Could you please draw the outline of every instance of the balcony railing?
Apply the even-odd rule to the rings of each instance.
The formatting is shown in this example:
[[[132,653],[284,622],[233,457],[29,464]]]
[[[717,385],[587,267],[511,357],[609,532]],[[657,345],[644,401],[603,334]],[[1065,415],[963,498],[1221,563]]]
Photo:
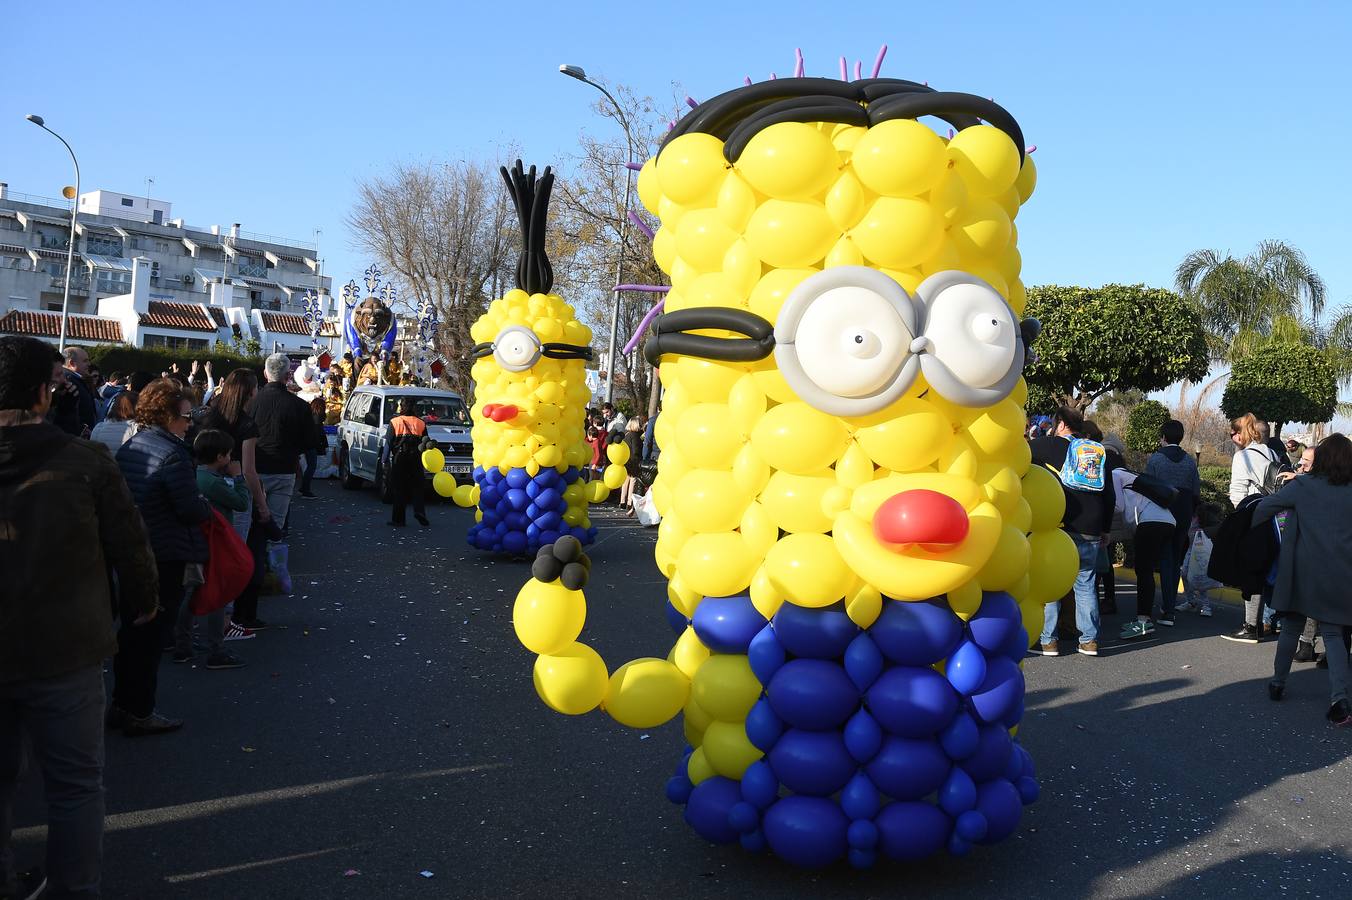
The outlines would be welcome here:
[[[78,290],[87,291],[90,285],[90,279],[86,276],[73,276],[70,281],[71,290]],[[52,276],[50,282],[52,288],[57,289],[64,290],[66,279],[64,275]]]
[[[47,249],[67,249],[69,245],[69,240],[44,236],[40,240],[40,247]]]
[[[87,252],[91,254],[121,258],[123,255],[123,245],[121,241],[88,239],[87,242]]]
[[[254,264],[242,263],[238,265],[238,274],[245,277],[264,278],[268,278],[268,270],[266,266],[262,264]]]

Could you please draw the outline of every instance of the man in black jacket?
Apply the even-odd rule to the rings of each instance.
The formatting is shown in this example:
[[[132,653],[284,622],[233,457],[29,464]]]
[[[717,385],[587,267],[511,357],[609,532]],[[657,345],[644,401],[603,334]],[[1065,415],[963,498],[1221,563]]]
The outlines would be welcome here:
[[[124,606],[141,624],[156,616],[158,597],[157,569],[142,520],[119,469],[103,445],[76,439],[46,421],[55,388],[67,378],[51,345],[31,338],[3,337],[0,346],[0,896],[28,896],[42,884],[42,875],[14,872],[10,846],[13,802],[23,759],[25,734],[42,771],[48,800],[48,882],[53,896],[98,896],[104,809],[102,782],[104,710],[103,660],[115,651],[107,569],[116,569]]]
[[[257,511],[258,518],[265,521],[270,518],[282,529],[285,525],[294,491],[300,456],[315,443],[313,419],[308,405],[286,388],[290,375],[290,361],[285,354],[275,353],[267,358],[264,365],[266,384],[258,391],[250,411],[259,432],[256,448],[255,465],[267,499],[266,509]]]
[[[98,419],[95,395],[89,380],[90,361],[86,351],[79,347],[67,347],[63,352],[65,382],[59,385],[55,396],[51,422],[67,433],[79,437],[88,437]]]
[[[1111,527],[1115,499],[1112,472],[1116,465],[1105,455],[1103,471],[1103,488],[1098,491],[1072,489],[1062,484],[1067,506],[1061,526],[1075,543],[1079,558],[1079,569],[1073,589],[1077,627],[1080,632],[1077,652],[1089,656],[1098,656],[1097,639],[1100,621],[1096,592],[1095,568],[1099,549]],[[1054,418],[1053,434],[1030,441],[1033,465],[1046,466],[1058,474],[1065,463],[1071,439],[1083,436],[1084,418],[1080,412],[1070,407],[1061,407]],[[1040,637],[1040,653],[1049,656],[1060,655],[1056,633],[1061,601],[1055,601],[1045,606],[1043,633]]]

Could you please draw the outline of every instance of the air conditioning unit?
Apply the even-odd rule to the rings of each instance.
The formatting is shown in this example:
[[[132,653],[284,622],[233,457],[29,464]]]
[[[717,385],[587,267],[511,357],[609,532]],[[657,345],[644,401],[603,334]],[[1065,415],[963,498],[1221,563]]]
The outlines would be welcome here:
[[[182,276],[182,280],[185,285],[193,285],[194,279],[191,274]]]
[[[151,266],[153,270],[158,270],[160,267],[160,263],[157,261],[152,261]]]

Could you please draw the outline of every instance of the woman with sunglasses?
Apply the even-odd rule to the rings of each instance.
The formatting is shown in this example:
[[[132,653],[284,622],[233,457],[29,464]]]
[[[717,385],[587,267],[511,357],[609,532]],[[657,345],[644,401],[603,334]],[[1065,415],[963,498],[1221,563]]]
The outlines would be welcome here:
[[[207,561],[207,542],[200,525],[211,515],[208,503],[198,490],[192,453],[184,438],[191,424],[192,402],[175,381],[162,378],[152,382],[140,393],[135,414],[140,429],[117,452],[117,462],[144,521],[158,568],[161,614],[145,625],[136,625],[127,611],[123,610],[114,665],[115,685],[108,717],[110,727],[121,727],[128,736],[156,734],[177,730],[183,723],[155,712],[157,673],[163,648],[172,644],[173,626],[185,592],[185,575],[190,565]]]

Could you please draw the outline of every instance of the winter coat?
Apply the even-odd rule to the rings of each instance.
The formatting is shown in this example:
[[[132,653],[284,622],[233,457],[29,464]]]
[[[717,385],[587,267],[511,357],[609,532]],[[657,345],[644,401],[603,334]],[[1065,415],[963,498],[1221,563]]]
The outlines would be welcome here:
[[[1267,522],[1284,509],[1291,511],[1283,527],[1277,577],[1274,587],[1273,608],[1279,611],[1298,613],[1325,623],[1352,626],[1352,556],[1347,549],[1352,546],[1352,485],[1333,486],[1323,476],[1303,475],[1292,480],[1278,492],[1260,500],[1254,514],[1254,523]]]
[[[51,422],[67,433],[79,437],[85,428],[92,430],[98,421],[98,415],[94,392],[85,378],[70,370],[64,370],[68,382],[74,389],[73,393],[63,393],[57,397],[51,415]]]
[[[1115,491],[1115,513],[1122,515],[1125,526],[1132,532],[1141,525],[1153,522],[1173,526],[1177,524],[1175,518],[1169,510],[1157,504],[1144,495],[1130,488],[1137,478],[1137,474],[1125,468],[1113,469],[1112,475]]]
[[[1062,526],[1066,531],[1094,538],[1109,533],[1116,501],[1112,473],[1120,463],[1115,453],[1105,453],[1104,486],[1103,491],[1093,492],[1075,490],[1062,485],[1066,506]],[[1065,462],[1070,443],[1066,437],[1051,435],[1030,441],[1033,464],[1048,466],[1058,474]]]
[[[157,561],[206,562],[208,545],[200,526],[210,515],[210,506],[198,489],[195,468],[189,448],[183,441],[160,427],[142,427],[117,453],[117,461],[144,520]]]
[[[116,651],[111,608],[109,569],[117,571],[124,608],[149,614],[158,604],[157,568],[141,517],[116,463],[102,445],[71,437],[51,424],[0,425],[0,684],[54,677],[98,664]]]
[[[1179,528],[1188,528],[1200,500],[1200,478],[1197,464],[1193,457],[1177,445],[1165,445],[1150,455],[1144,472],[1163,481],[1176,489],[1177,493],[1170,510]]]
[[[1233,454],[1229,496],[1233,506],[1238,507],[1240,502],[1247,497],[1256,494],[1268,494],[1274,489],[1275,473],[1281,468],[1275,452],[1261,442],[1256,442]],[[1271,467],[1273,479],[1268,479],[1266,472]]]
[[[249,411],[257,427],[258,437],[255,454],[255,469],[260,474],[295,474],[300,455],[309,449],[316,449],[313,418],[308,404],[289,392],[283,384],[274,382],[264,385],[255,396]]]

